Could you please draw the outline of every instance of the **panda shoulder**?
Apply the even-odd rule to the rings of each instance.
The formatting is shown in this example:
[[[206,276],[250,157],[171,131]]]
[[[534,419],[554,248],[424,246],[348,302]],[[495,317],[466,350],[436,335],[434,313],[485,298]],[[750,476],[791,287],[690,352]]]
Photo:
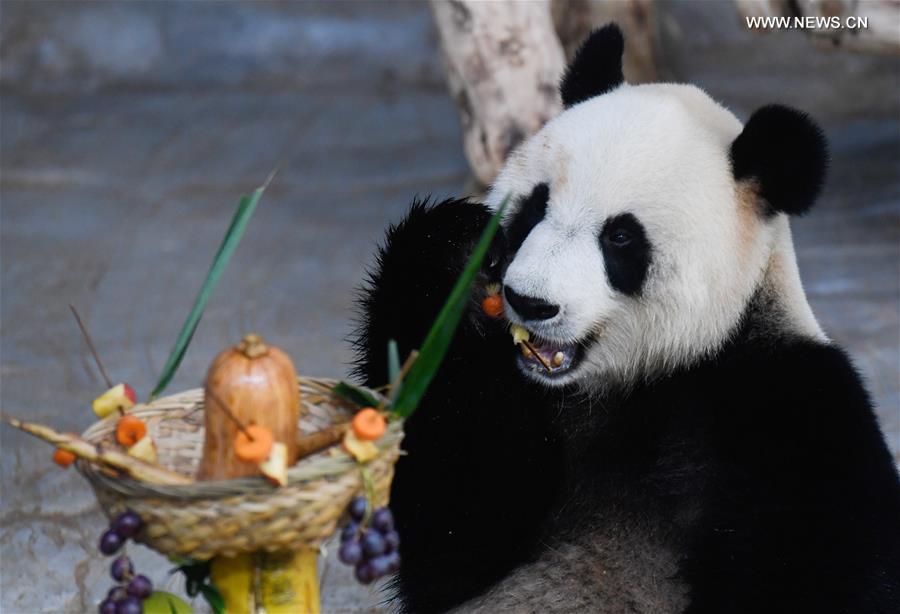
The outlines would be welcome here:
[[[777,371],[776,378],[786,387],[790,387],[795,393],[812,398],[837,396],[846,400],[853,400],[855,404],[870,404],[863,380],[848,353],[834,343],[810,339],[798,339],[788,344],[779,351],[768,367],[772,371]]]
[[[823,454],[835,453],[855,455],[857,451],[884,456],[886,461],[890,461],[890,455],[883,437],[873,405],[861,375],[846,352],[834,343],[804,339],[794,341],[772,353],[754,358],[757,377],[753,378],[757,392],[753,396],[760,403],[766,405],[765,414],[774,426],[781,425],[780,433],[803,433],[806,440],[816,442]]]

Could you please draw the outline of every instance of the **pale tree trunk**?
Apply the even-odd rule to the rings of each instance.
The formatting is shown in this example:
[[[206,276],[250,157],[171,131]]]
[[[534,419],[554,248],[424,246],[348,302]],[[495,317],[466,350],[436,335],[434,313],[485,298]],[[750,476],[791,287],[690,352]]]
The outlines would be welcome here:
[[[564,68],[564,53],[555,31],[548,0],[520,2],[481,2],[473,0],[432,0],[431,5],[439,33],[449,88],[459,110],[463,131],[464,149],[476,179],[481,185],[489,185],[512,149],[525,138],[537,131],[544,123],[559,113],[561,107],[557,87]]]
[[[651,81],[657,76],[653,58],[654,22],[651,0],[538,0],[520,1],[432,0],[431,4],[440,38],[449,88],[460,114],[465,152],[476,182],[468,191],[475,194],[492,182],[511,150],[561,111],[558,86],[565,67],[566,55],[571,56],[591,30],[614,20],[626,31],[625,76],[632,83]]]
[[[845,26],[847,17],[867,21],[867,27],[819,28],[807,28],[801,29],[820,47],[832,48],[837,47],[864,53],[900,53],[900,0],[734,0],[742,16],[803,17],[838,17]]]

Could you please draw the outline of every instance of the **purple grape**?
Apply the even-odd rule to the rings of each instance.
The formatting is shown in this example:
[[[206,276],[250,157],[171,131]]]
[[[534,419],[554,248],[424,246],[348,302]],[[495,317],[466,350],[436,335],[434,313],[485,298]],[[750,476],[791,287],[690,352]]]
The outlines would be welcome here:
[[[151,581],[145,575],[136,575],[127,586],[128,595],[141,599],[145,599],[151,594],[153,589]]]
[[[120,549],[124,542],[123,538],[116,532],[110,529],[104,532],[101,537],[99,544],[99,550],[106,555],[111,555]]]
[[[140,598],[130,596],[117,603],[116,614],[143,614],[143,604]]]
[[[348,510],[351,518],[357,522],[362,522],[368,507],[368,503],[365,497],[355,497],[350,503]]]
[[[387,555],[382,555],[371,559],[369,562],[370,568],[371,566],[373,576],[376,578],[382,577],[388,573],[390,566],[390,562]]]
[[[364,554],[368,557],[375,557],[384,553],[386,549],[386,543],[384,537],[376,531],[372,530],[368,530],[363,535],[361,542]]]
[[[362,562],[355,568],[355,576],[358,581],[363,584],[369,584],[375,579],[369,562]]]
[[[112,523],[112,528],[118,535],[124,539],[130,538],[137,534],[142,527],[143,523],[140,517],[134,512],[129,510],[119,515]]]
[[[107,597],[107,600],[113,602],[114,604],[128,597],[125,587],[121,586],[116,586],[109,590]]]
[[[355,565],[362,561],[363,557],[363,551],[359,541],[355,540],[352,541],[348,541],[342,544],[339,550],[339,559],[344,563],[348,565]]]
[[[387,573],[394,573],[400,570],[401,559],[399,554],[397,551],[393,551],[385,555],[388,560],[389,568]]]
[[[359,528],[358,524],[354,522],[351,522],[342,530],[341,535],[341,542],[343,543],[353,539],[357,536]]]
[[[373,514],[371,520],[371,526],[373,527],[382,533],[387,533],[394,529],[394,521],[393,516],[389,508],[384,507],[376,510]]]
[[[115,559],[111,565],[110,571],[113,579],[119,582],[124,581],[134,575],[134,568],[132,563],[128,557],[123,554]]]
[[[106,599],[100,603],[99,608],[99,614],[117,614],[117,607],[115,602],[109,599]]]
[[[392,552],[396,551],[399,547],[400,541],[400,537],[397,531],[393,530],[385,534],[384,538],[386,546],[386,552]]]

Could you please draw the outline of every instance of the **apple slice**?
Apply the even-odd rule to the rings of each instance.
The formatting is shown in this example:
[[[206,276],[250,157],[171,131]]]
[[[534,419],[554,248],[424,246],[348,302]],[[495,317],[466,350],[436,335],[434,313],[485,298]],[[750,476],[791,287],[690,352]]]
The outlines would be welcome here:
[[[345,435],[343,441],[343,446],[345,450],[359,462],[365,463],[378,456],[379,450],[373,441],[365,441],[358,438],[351,429]]]
[[[129,409],[136,404],[136,395],[134,389],[126,383],[120,383],[105,392],[94,400],[92,404],[93,410],[98,417],[102,419],[117,411],[124,411]]]
[[[523,342],[526,342],[530,340],[530,335],[529,331],[522,326],[517,324],[513,324],[510,328],[510,330],[513,340],[514,345],[517,345]]]
[[[287,483],[288,453],[287,446],[283,443],[273,441],[268,458],[259,465],[260,470],[269,481],[278,486],[285,486]]]
[[[155,444],[150,436],[146,436],[142,438],[128,449],[128,455],[153,464],[157,463],[157,453]]]

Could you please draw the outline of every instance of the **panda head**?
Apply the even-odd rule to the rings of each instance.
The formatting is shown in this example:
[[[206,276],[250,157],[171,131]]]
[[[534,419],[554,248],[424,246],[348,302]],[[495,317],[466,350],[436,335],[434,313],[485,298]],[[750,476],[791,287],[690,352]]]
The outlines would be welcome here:
[[[504,220],[508,258],[503,280],[506,316],[529,330],[540,354],[560,364],[550,374],[533,358],[519,357],[520,369],[530,377],[550,386],[577,384],[592,387],[611,382],[631,382],[692,362],[717,350],[732,335],[754,296],[767,289],[773,321],[793,333],[822,336],[799,284],[787,216],[806,213],[817,197],[824,179],[827,157],[823,133],[805,114],[779,105],[758,109],[745,125],[695,86],[668,84],[629,85],[622,80],[623,38],[618,27],[610,25],[592,33],[576,55],[560,84],[564,110],[510,156],[487,197],[488,207],[496,208],[506,195],[512,196]]]

